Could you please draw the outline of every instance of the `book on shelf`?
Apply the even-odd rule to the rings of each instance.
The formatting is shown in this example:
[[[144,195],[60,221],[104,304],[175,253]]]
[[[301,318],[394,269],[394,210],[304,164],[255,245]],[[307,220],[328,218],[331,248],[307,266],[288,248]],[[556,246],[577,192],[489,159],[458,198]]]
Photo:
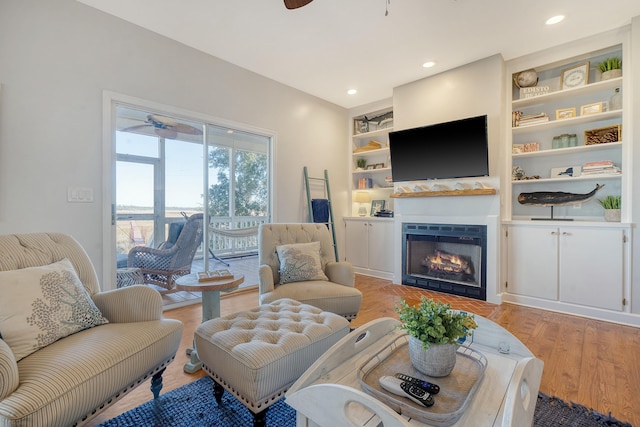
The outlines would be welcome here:
[[[197,272],[198,278],[198,282],[202,282],[217,281],[232,279],[234,276],[229,270],[225,269],[218,269],[220,270],[215,270],[203,272]]]
[[[373,183],[371,178],[359,178],[358,181],[358,189],[369,189],[373,187]]]
[[[519,127],[547,122],[550,120],[548,115],[543,112],[532,114],[526,115],[520,111],[514,111],[512,114],[512,127]]]
[[[582,174],[585,175],[610,174],[620,174],[621,172],[620,168],[613,163],[615,162],[608,160],[599,161],[586,162],[582,168]]]

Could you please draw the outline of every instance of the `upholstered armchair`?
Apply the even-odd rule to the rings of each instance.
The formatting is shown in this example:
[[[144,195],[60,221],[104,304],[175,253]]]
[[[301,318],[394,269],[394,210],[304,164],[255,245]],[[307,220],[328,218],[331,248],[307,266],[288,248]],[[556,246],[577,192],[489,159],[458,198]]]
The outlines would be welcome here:
[[[182,325],[180,321],[162,318],[162,297],[153,289],[143,286],[134,286],[101,292],[95,270],[84,249],[69,235],[53,233],[0,235],[0,422],[0,426],[64,427],[85,424],[96,414],[105,409],[149,378],[154,397],[158,397],[162,384],[162,373],[175,356],[180,344]]]
[[[175,291],[175,280],[180,277],[189,274],[195,253],[202,242],[203,230],[203,213],[191,215],[187,221],[174,244],[167,248],[162,245],[159,249],[143,246],[137,246],[131,249],[128,256],[128,268],[139,268],[142,272],[145,284],[153,284],[164,288],[161,292]]]
[[[269,303],[281,298],[289,298],[315,306],[325,311],[333,312],[351,320],[357,316],[362,300],[362,293],[354,287],[354,272],[351,263],[336,261],[331,234],[325,224],[307,223],[295,224],[260,224],[258,236],[259,254],[259,300],[261,304]]]

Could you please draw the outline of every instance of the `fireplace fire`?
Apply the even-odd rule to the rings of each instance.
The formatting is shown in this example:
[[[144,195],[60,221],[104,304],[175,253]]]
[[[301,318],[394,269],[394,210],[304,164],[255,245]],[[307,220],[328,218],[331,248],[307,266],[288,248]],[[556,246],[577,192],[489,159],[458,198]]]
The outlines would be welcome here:
[[[486,226],[471,225],[425,224],[403,223],[403,262],[404,268],[401,283],[437,291],[479,299],[486,300]]]
[[[421,264],[427,268],[428,274],[438,277],[449,278],[456,280],[468,281],[473,280],[473,273],[474,271],[473,264],[469,257],[461,255],[451,254],[437,249],[434,254],[426,257]]]

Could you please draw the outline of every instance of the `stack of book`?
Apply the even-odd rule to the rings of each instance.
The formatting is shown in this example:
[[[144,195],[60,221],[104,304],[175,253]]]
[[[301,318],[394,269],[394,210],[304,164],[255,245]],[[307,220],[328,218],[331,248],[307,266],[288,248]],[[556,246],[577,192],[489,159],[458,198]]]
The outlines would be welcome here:
[[[370,178],[361,178],[359,179],[358,180],[358,189],[368,189],[373,187],[372,179]]]
[[[519,127],[537,124],[547,122],[549,121],[549,116],[544,112],[526,115],[520,111],[514,111],[512,114],[512,127]]]
[[[585,163],[582,169],[582,175],[612,174],[620,174],[621,172],[620,168],[616,166],[611,160],[605,160],[601,161],[589,162]]]

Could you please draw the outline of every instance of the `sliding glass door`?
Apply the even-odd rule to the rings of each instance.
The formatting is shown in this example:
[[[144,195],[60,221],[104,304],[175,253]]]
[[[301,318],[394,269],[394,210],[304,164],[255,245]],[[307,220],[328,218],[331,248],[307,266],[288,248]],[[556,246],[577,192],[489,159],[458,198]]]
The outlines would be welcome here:
[[[257,233],[251,233],[257,225],[268,220],[270,203],[270,155],[271,136],[248,132],[239,128],[218,125],[208,120],[197,119],[187,116],[162,113],[147,107],[116,103],[113,115],[115,152],[112,169],[115,173],[112,200],[112,225],[115,238],[113,254],[115,258],[113,265],[118,268],[127,267],[127,254],[132,247],[139,245],[157,247],[168,238],[170,225],[196,213],[203,212],[208,225],[205,229],[205,235],[192,272],[208,268],[209,256],[226,257],[246,254],[257,251]]]

